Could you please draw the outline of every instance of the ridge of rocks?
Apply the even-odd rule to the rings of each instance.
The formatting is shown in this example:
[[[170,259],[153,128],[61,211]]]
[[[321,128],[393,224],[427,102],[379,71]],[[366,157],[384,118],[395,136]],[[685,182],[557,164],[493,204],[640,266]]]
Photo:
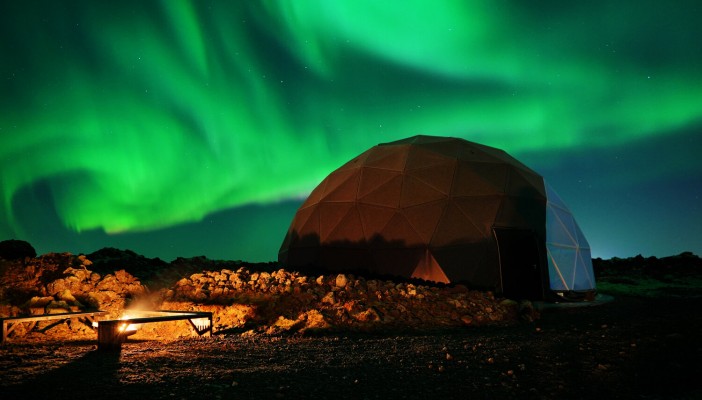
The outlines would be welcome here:
[[[0,315],[7,316],[93,310],[107,310],[110,319],[124,317],[132,309],[163,309],[187,311],[197,310],[213,312],[214,332],[252,335],[308,334],[328,332],[426,329],[515,323],[521,316],[530,320],[538,316],[529,302],[520,303],[496,297],[493,293],[470,290],[463,285],[437,286],[366,278],[347,274],[332,274],[312,276],[279,268],[274,263],[246,264],[239,261],[213,261],[202,257],[180,258],[169,264],[157,259],[148,259],[133,252],[108,249],[86,256],[67,253],[49,253],[39,257],[20,260],[0,260]],[[144,324],[134,337],[169,339],[196,335],[186,320],[166,323]],[[41,334],[60,338],[94,333],[84,324],[69,321],[63,329],[46,329]],[[138,275],[149,280],[144,284]],[[17,332],[18,337],[29,332]]]

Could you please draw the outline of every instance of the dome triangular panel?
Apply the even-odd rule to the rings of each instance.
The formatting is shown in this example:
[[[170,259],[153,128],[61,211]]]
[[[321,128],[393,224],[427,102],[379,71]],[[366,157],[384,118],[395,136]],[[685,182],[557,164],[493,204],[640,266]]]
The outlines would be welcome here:
[[[500,206],[500,199],[496,196],[479,196],[473,197],[454,198],[452,201],[454,205],[460,209],[462,213],[468,217],[479,230],[485,235],[490,235],[498,211]]]
[[[360,175],[355,171],[346,170],[341,172],[331,175],[327,183],[325,192],[321,200],[337,202],[335,201],[355,201],[357,193]]]
[[[361,203],[382,206],[395,208],[399,208],[401,191],[403,178],[400,174],[392,178],[363,196],[359,196],[358,199]]]
[[[397,212],[383,229],[380,234],[382,241],[389,243],[394,247],[400,246],[405,247],[414,247],[423,245],[424,242],[420,235],[408,221],[402,213]]]
[[[448,195],[435,189],[434,187],[428,185],[422,181],[410,175],[405,175],[402,187],[402,192],[399,205],[401,208],[424,204],[444,199],[447,199]]]
[[[411,275],[412,278],[441,283],[449,283],[450,281],[438,263],[428,250],[425,253],[425,257],[421,260],[420,264],[415,268]]]
[[[366,239],[369,243],[380,236],[380,234],[385,227],[390,221],[397,211],[392,208],[363,204],[358,204],[357,207],[358,208]]]
[[[366,167],[361,169],[359,185],[357,197],[362,198],[376,190],[382,186],[389,183],[392,180],[400,177],[400,172]]]
[[[411,148],[408,154],[405,170],[410,171],[419,168],[426,168],[451,162],[454,158],[445,156],[445,155],[416,146]]]
[[[454,180],[454,172],[457,164],[455,160],[448,160],[448,161],[428,167],[411,170],[406,171],[406,175],[418,179],[429,186],[445,194],[450,194],[452,185]]]
[[[403,212],[408,221],[422,238],[425,243],[429,243],[440,220],[447,202],[443,201],[438,201],[430,203],[424,204],[412,207],[405,208]]]
[[[466,215],[453,203],[448,203],[445,211],[435,231],[431,241],[431,246],[435,247],[448,246],[454,246],[463,243],[470,243],[481,240],[484,235],[480,231]]]
[[[507,166],[493,163],[475,163],[459,162],[456,169],[452,191],[452,196],[475,196],[503,194],[505,189],[507,176]]]
[[[505,187],[505,193],[512,196],[526,197],[533,198],[542,199],[545,197],[543,191],[540,191],[538,187],[533,184],[514,168],[508,168],[507,183]]]
[[[302,219],[299,231],[297,233],[300,239],[295,243],[300,246],[304,244],[307,246],[320,243],[320,214],[318,206],[315,206],[307,209],[310,213],[308,217]]]
[[[321,199],[325,191],[327,182],[329,178],[327,176],[318,186],[314,188],[308,197],[303,203],[299,209],[304,209],[313,205],[316,205]]]
[[[321,203],[319,206],[320,215],[319,230],[320,241],[323,243],[327,242],[328,237],[337,227],[342,220],[348,213],[350,209],[354,208],[354,203],[335,203],[331,202],[329,203]]]
[[[398,146],[391,146],[387,147],[379,147],[372,149],[369,153],[364,165],[370,167],[395,171],[401,171],[404,169],[408,153],[408,147]]]
[[[326,243],[335,243],[339,246],[351,246],[356,247],[365,241],[365,235],[359,211],[356,207],[351,207],[343,218],[339,221],[337,225],[324,240]]]

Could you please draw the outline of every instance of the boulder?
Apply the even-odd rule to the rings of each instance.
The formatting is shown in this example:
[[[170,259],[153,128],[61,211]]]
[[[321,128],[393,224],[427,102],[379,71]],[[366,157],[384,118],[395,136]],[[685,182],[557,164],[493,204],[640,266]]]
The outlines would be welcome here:
[[[14,260],[28,258],[26,257],[33,258],[37,256],[36,251],[31,244],[25,241],[21,240],[10,239],[8,240],[0,241],[0,258],[8,260]]]

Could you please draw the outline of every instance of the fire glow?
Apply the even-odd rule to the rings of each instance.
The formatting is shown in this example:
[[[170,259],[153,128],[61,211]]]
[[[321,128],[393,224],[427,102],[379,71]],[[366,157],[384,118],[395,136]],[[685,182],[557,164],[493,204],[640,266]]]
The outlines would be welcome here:
[[[120,333],[126,333],[130,334],[134,333],[138,330],[140,326],[139,324],[127,323],[121,323],[118,329]],[[129,314],[126,314],[119,319],[124,320],[128,320],[134,317]]]
[[[135,333],[140,328],[140,324],[137,324],[125,322],[120,324],[118,328],[118,332],[122,333],[126,333],[130,335]],[[119,320],[129,320],[136,317],[127,313],[120,317]],[[93,321],[92,324],[93,328],[97,328],[99,325],[99,321]]]
[[[119,319],[111,320],[103,320],[98,323],[98,349],[103,350],[118,350],[129,335],[135,334],[142,325],[148,323],[155,323],[182,320],[188,320],[190,324],[199,337],[208,332],[212,336],[212,312],[188,311],[158,310],[151,311],[131,310],[124,314]]]

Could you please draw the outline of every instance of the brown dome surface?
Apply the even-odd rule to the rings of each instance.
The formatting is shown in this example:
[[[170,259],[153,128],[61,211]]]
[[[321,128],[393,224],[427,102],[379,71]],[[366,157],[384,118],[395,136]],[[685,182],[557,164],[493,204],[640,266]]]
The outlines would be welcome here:
[[[544,258],[546,194],[542,177],[503,151],[457,138],[416,136],[375,146],[345,164],[327,176],[312,192],[296,213],[279,252],[279,262],[291,268],[312,267],[330,271],[365,273],[421,279],[446,283],[462,282],[507,293],[511,286],[529,284],[525,279],[537,284],[536,292],[542,292],[547,272]],[[523,268],[535,270],[532,274],[519,272]],[[521,265],[506,267],[507,261]]]

